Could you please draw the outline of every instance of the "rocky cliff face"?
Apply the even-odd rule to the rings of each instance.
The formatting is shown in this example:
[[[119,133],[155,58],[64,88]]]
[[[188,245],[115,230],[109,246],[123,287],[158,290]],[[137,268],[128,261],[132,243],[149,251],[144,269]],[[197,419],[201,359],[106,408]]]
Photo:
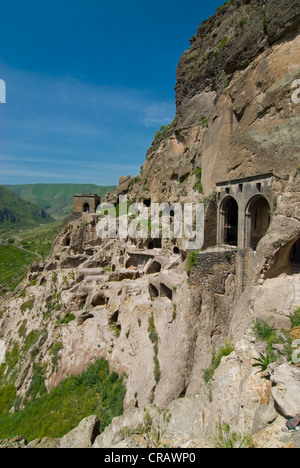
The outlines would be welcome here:
[[[166,424],[167,443],[171,445],[209,446],[217,423],[224,422],[240,434],[257,434],[255,445],[261,447],[265,428],[272,422],[274,446],[291,442],[282,431],[285,420],[300,413],[299,404],[285,388],[299,389],[299,372],[283,349],[289,342],[286,338],[276,355],[278,359],[265,375],[252,366],[266,351],[266,345],[253,331],[253,319],[271,320],[277,332],[284,327],[294,339],[299,337],[289,317],[295,312],[300,297],[299,272],[288,270],[291,248],[300,237],[299,187],[300,105],[292,101],[292,83],[300,77],[300,2],[234,0],[229,3],[201,26],[178,64],[176,92],[177,111],[174,121],[157,136],[148,152],[140,174],[134,179],[122,177],[118,189],[105,199],[117,203],[119,194],[126,194],[131,201],[179,203],[204,201],[210,249],[199,254],[197,266],[188,278],[186,271],[186,252],[182,244],[172,240],[150,245],[149,240],[98,239],[96,227],[97,217],[86,214],[72,220],[56,241],[48,262],[33,264],[20,292],[1,303],[1,338],[9,343],[9,351],[17,345],[23,351],[16,367],[4,369],[4,380],[13,380],[20,399],[24,397],[33,377],[33,361],[42,364],[47,389],[51,389],[69,374],[79,373],[100,357],[107,358],[112,369],[128,375],[124,417],[115,421],[95,443],[96,447],[122,445],[120,429],[131,427],[131,432],[144,421],[143,407],[147,406],[155,425]],[[255,250],[247,254],[226,247],[215,249],[218,212],[217,183],[272,172],[274,201],[268,231]],[[208,385],[201,377],[221,348],[228,348]],[[30,349],[23,336],[33,331],[40,331],[34,344]],[[245,260],[246,278],[241,292],[239,273],[240,262]],[[167,408],[172,419],[162,421],[161,410]],[[60,347],[54,363],[53,348],[59,341]]]
[[[299,76],[299,6],[297,1],[292,1],[288,4],[269,1],[240,1],[230,2],[210,19],[202,24],[197,33],[191,40],[191,46],[180,59],[177,71],[176,98],[177,109],[175,119],[153,143],[147,154],[146,161],[139,176],[132,181],[131,192],[133,198],[171,201],[193,201],[201,195],[193,190],[198,178],[192,171],[202,166],[202,187],[205,198],[215,192],[215,184],[228,179],[272,172],[280,177],[286,177],[298,166],[299,152],[299,112],[291,100],[291,85]]]

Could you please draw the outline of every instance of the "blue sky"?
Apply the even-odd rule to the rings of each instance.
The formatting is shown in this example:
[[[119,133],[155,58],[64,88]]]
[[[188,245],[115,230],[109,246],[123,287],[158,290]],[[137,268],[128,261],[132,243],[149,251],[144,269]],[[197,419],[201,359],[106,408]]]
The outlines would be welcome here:
[[[175,75],[178,62],[184,50],[189,49],[189,40],[196,32],[202,21],[211,16],[223,1],[177,0],[158,1],[116,0],[109,1],[95,0],[1,0],[0,51],[0,78],[6,82],[6,104],[0,104],[0,184],[53,183],[92,183],[100,185],[118,184],[119,176],[129,174],[133,176],[138,174],[154,135],[158,128],[171,122],[175,114]]]

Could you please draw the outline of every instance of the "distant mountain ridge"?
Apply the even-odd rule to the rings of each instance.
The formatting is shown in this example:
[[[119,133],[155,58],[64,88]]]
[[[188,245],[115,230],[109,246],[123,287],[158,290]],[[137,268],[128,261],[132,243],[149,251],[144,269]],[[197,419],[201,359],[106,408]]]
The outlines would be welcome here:
[[[0,224],[3,225],[20,227],[25,228],[33,227],[39,224],[46,224],[54,221],[54,219],[44,210],[34,204],[23,199],[14,193],[6,187],[0,186]]]
[[[93,184],[27,184],[23,185],[7,185],[5,187],[12,191],[23,199],[34,204],[46,212],[56,220],[60,220],[71,214],[73,210],[73,195],[79,193],[97,193],[102,198],[106,193],[114,190],[117,186],[100,186]]]

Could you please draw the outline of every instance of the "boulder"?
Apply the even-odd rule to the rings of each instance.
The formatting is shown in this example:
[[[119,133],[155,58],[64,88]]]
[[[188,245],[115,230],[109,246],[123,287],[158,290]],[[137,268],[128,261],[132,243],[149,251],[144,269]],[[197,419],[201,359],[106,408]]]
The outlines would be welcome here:
[[[293,430],[300,425],[300,417],[298,416],[297,416],[293,418],[288,420],[286,424],[287,428],[291,430]]]
[[[100,423],[97,416],[93,415],[82,420],[78,427],[77,427],[63,437],[60,441],[60,448],[91,448],[96,438],[99,434],[99,429]]]
[[[300,415],[300,368],[293,367],[288,364],[284,364],[274,370],[271,376],[271,380],[273,384],[271,391],[279,413],[283,416],[288,419],[294,418],[296,415]]]

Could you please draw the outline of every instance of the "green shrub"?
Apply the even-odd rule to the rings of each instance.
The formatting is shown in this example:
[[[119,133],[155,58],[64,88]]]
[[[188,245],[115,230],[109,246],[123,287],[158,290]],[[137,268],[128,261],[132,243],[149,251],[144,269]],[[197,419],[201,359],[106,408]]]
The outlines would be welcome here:
[[[60,356],[58,356],[59,351],[63,349],[63,344],[60,342],[56,342],[52,347],[50,350],[50,354],[52,355],[52,362],[54,371],[56,369],[58,365],[58,361],[60,360]]]
[[[31,400],[23,411],[17,411],[13,414],[8,413],[15,401],[15,388],[11,385],[0,390],[0,438],[12,438],[21,434],[28,442],[36,438],[40,439],[44,437],[60,438],[77,426],[82,419],[95,413],[100,421],[100,433],[111,423],[113,418],[121,415],[123,411],[123,402],[126,391],[122,378],[114,372],[110,373],[108,364],[103,358],[84,371],[82,375],[65,379],[60,385],[49,393],[45,393],[40,398],[36,398],[44,389],[42,379],[42,370],[36,366],[30,392]]]
[[[0,415],[4,414],[9,412],[11,408],[12,407],[16,397],[16,391],[14,385],[8,385],[0,389]]]
[[[273,346],[277,344],[284,344],[284,352],[289,360],[292,354],[291,345],[291,338],[286,331],[282,330],[281,334],[277,329],[266,321],[260,320],[256,320],[253,327],[257,339],[265,342],[266,346],[266,356],[261,355],[257,363],[262,369],[266,369],[266,367],[277,359],[277,352]]]
[[[34,363],[33,366],[33,376],[31,380],[31,383],[28,390],[27,389],[26,396],[25,396],[27,400],[32,401],[36,399],[37,397],[41,397],[43,395],[47,392],[44,381],[44,375],[42,367]]]
[[[277,339],[277,333],[274,327],[267,322],[262,320],[257,320],[254,325],[254,329],[257,338],[269,344],[273,344]]]
[[[196,175],[196,182],[193,187],[194,190],[200,192],[198,193],[203,193],[203,188],[201,183],[202,173],[202,168],[196,168],[196,169],[192,171],[192,175]]]
[[[214,437],[212,440],[215,446],[219,448],[249,448],[252,444],[252,439],[250,435],[242,436],[240,433],[232,431],[230,427],[227,423],[220,423],[216,425],[217,437]]]
[[[298,308],[290,317],[292,328],[300,326],[300,308]]]
[[[150,339],[153,344],[157,344],[158,342],[158,335],[155,326],[153,314],[149,317],[148,323],[149,325],[148,330]]]
[[[27,310],[31,311],[33,309],[35,301],[35,298],[33,297],[31,298],[20,306],[22,307],[20,308],[21,312],[25,312]]]
[[[225,6],[229,5],[232,1],[233,0],[230,0],[226,1],[220,6],[216,9],[217,12],[221,11]]]
[[[36,330],[32,330],[26,337],[24,345],[22,348],[22,352],[27,353],[28,350],[36,343],[40,336],[41,332],[42,331]]]
[[[255,358],[253,359],[257,362],[251,366],[254,367],[260,367],[262,371],[265,371],[270,364],[275,361],[275,358],[273,354],[268,351],[265,357],[261,352],[260,354],[260,358]]]
[[[189,277],[190,275],[190,274],[195,265],[196,265],[199,253],[199,251],[192,251],[194,252],[190,252],[187,256],[186,271],[188,275]]]
[[[65,318],[61,320],[60,319],[60,324],[67,324],[74,320],[75,319],[75,315],[73,314],[67,314]]]
[[[212,362],[211,366],[204,371],[203,376],[204,381],[207,383],[211,380],[213,376],[215,371],[219,366],[221,362],[222,357],[230,355],[234,350],[234,347],[228,342],[226,342],[219,350],[216,356],[214,356]]]
[[[152,144],[152,148],[156,150],[158,149],[161,143],[166,141],[170,134],[173,128],[175,123],[175,118],[168,126],[162,125],[159,130],[155,133],[154,138],[154,140]]]
[[[153,314],[152,313],[148,320],[149,326],[148,328],[149,338],[153,344],[154,354],[154,377],[157,384],[160,380],[161,374],[160,368],[160,364],[158,358],[158,339],[159,339],[157,331],[155,326]]]
[[[201,122],[202,128],[208,128],[208,118],[206,117],[202,117]]]

